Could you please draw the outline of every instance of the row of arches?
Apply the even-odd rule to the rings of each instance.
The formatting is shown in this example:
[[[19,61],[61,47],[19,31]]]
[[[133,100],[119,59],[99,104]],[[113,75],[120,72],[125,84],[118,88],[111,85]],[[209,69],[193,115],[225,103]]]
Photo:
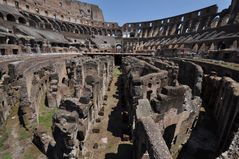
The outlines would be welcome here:
[[[7,21],[14,22],[18,22],[22,24],[26,24],[27,22],[25,18],[20,16],[16,17],[14,15],[10,14],[4,14],[0,12],[0,19],[4,20],[5,18]]]
[[[52,19],[45,17],[40,16],[29,13],[23,12],[21,13],[25,16],[23,17],[18,17],[11,14],[8,14],[4,15],[4,14],[0,12],[0,17],[2,20],[6,20],[12,22],[17,22],[21,24],[28,25],[35,28],[39,28],[51,30],[59,32],[70,32],[78,34],[96,35],[105,36],[115,36],[120,37],[122,36],[122,32],[121,29],[98,28],[81,25],[75,23],[71,23],[54,19]]]
[[[192,35],[184,37],[165,38],[157,39],[145,40],[141,40],[135,41],[129,40],[124,42],[124,49],[127,50],[131,50],[131,52],[137,52],[149,50],[152,51],[156,51],[162,48],[175,49],[182,49],[187,48],[192,50],[192,52],[197,53],[206,53],[210,50],[222,50],[232,48],[230,49],[235,49],[239,48],[238,39],[234,38],[235,39],[215,39],[205,42],[198,42],[201,41],[206,41],[204,40],[200,40],[196,42],[198,38],[202,38],[204,37],[199,35],[191,36]],[[214,36],[211,33],[210,36]]]
[[[169,25],[161,24],[157,26],[147,27],[146,28],[138,26],[139,27],[127,27],[123,28],[123,37],[128,38],[132,38],[136,37],[141,38],[146,38],[164,36],[177,35],[190,33],[197,32],[201,30],[205,30],[207,29],[220,27],[224,26],[228,24],[230,18],[230,14],[217,14],[215,15],[197,19],[193,19],[189,21],[185,21],[178,23]]]

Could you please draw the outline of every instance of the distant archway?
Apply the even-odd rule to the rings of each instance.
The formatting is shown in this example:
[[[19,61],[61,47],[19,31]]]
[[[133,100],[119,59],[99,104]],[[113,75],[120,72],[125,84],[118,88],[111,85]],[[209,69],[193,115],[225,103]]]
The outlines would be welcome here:
[[[11,14],[8,14],[7,16],[7,20],[10,21],[15,22],[16,21],[15,17]]]
[[[117,53],[121,53],[122,51],[122,45],[121,44],[117,44],[116,47],[116,51]]]
[[[221,17],[217,16],[212,20],[211,24],[211,28],[216,28],[217,27],[220,20],[220,18]]]
[[[26,24],[26,20],[22,17],[19,17],[18,21],[20,22],[18,23],[25,24]]]

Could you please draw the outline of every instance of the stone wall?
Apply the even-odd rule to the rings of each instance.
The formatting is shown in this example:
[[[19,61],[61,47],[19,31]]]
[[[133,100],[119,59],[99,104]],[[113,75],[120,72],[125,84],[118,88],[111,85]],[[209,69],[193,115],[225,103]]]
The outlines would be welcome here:
[[[238,106],[239,88],[239,84],[235,81],[232,79],[228,77],[220,77],[212,75],[206,75],[204,78],[203,82],[202,97],[204,104],[206,107],[206,109],[208,109],[212,112],[215,119],[216,119],[217,129],[217,133],[219,137],[218,144],[218,148],[219,152],[223,152],[223,151],[227,150],[233,139],[234,135],[237,131],[238,125],[239,108]]]
[[[239,154],[238,153],[239,149],[238,144],[239,146],[239,132],[238,130],[234,137],[230,146],[228,150],[220,155],[217,159],[225,159],[230,158],[235,159],[239,158]]]
[[[150,118],[142,118],[137,124],[137,130],[136,134],[138,138],[137,137],[135,145],[139,145],[136,150],[136,155],[137,153],[136,159],[142,159],[140,158],[149,159],[172,159],[171,155],[167,146],[162,136],[161,131],[158,127],[158,125]]]
[[[37,128],[34,137],[34,143],[38,146],[41,151],[44,147],[44,152],[48,157],[57,158],[78,158],[85,155],[87,151],[84,146],[84,143],[88,136],[99,115],[103,108],[103,103],[106,93],[111,82],[114,64],[113,57],[98,57],[92,58],[83,56],[64,60],[63,64],[56,63],[58,66],[58,71],[51,74],[49,84],[46,93],[46,99],[49,107],[54,107],[59,109],[53,117],[53,124],[52,129],[53,137],[49,137],[46,141],[39,140],[44,131]],[[49,143],[50,147],[46,148]]]
[[[1,82],[1,108],[2,112],[1,119],[1,125],[2,125],[11,111],[12,106],[19,105],[20,114],[23,124],[27,127],[30,123],[38,121],[39,107],[40,104],[43,100],[47,106],[52,108],[60,106],[61,100],[65,97],[77,97],[85,101],[85,99],[89,100],[92,96],[95,110],[101,109],[105,93],[111,80],[112,67],[114,63],[111,57],[106,58],[100,57],[93,59],[85,57],[79,57],[70,59],[76,55],[71,55],[67,57],[62,56],[50,58],[41,56],[36,60],[34,57],[27,59],[16,60],[15,62],[9,62],[7,73],[9,74],[2,75]],[[93,78],[94,74],[98,74],[98,78]]]
[[[229,63],[221,61],[214,60],[200,59],[188,59],[186,60],[194,63],[202,67],[202,68],[206,75],[207,74],[215,74],[222,77],[225,76],[233,78],[235,81],[239,81],[239,75],[238,71],[237,64],[233,63]]]
[[[5,1],[1,0],[0,3],[6,5],[12,6],[27,12],[37,13],[37,14],[53,18],[58,18],[67,21],[71,21],[75,22],[75,19],[81,19],[97,21],[104,21],[104,19],[102,11],[98,6],[92,4],[74,1],[69,1],[51,0],[45,1],[41,0],[36,2],[32,0],[24,1],[15,1],[11,0]],[[64,8],[65,10],[62,9]]]
[[[201,87],[203,75],[203,71],[201,67],[200,66],[190,62],[182,61],[178,61],[179,68],[179,72],[178,77],[179,83],[181,83],[190,86],[191,89],[194,96],[200,96],[201,94]]]
[[[125,84],[124,89],[129,115],[133,141],[137,151],[136,154],[137,158],[154,158],[156,155],[159,159],[161,154],[167,158],[172,156],[176,158],[181,149],[183,144],[185,144],[191,135],[191,131],[194,127],[199,114],[199,110],[201,105],[200,93],[194,94],[190,87],[194,88],[195,83],[188,83],[183,80],[181,84],[181,78],[186,78],[179,76],[183,76],[182,71],[186,74],[191,71],[200,72],[201,77],[203,73],[201,67],[191,63],[187,65],[183,63],[182,65],[173,61],[164,59],[145,57],[134,58],[132,57],[123,58],[123,79]],[[146,129],[148,124],[143,122],[145,117],[149,117],[160,132],[158,135],[158,143],[168,146],[166,150],[155,147],[152,143],[150,135],[155,135],[152,130]],[[196,73],[192,75],[192,79],[196,78],[200,75]],[[201,86],[201,80],[198,80],[198,84]],[[169,149],[170,155],[165,154]],[[198,87],[199,92],[201,92],[201,87]],[[164,143],[161,143],[160,135],[161,137]],[[140,133],[138,132],[145,132],[146,135]],[[187,81],[191,81],[189,77]],[[188,67],[191,69],[189,72]],[[182,84],[188,84],[189,86]]]

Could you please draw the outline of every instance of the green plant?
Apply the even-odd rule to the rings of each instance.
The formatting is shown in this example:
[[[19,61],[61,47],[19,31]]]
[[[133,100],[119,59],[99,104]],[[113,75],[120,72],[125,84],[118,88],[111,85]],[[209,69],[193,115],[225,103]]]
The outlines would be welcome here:
[[[42,98],[40,103],[39,118],[38,117],[39,125],[40,125],[47,129],[50,132],[52,124],[52,117],[57,110],[57,108],[50,108],[45,105],[45,100],[46,99]]]
[[[44,127],[49,131],[51,130],[52,122],[52,117],[55,113],[57,110],[57,108],[51,109],[53,108],[45,108],[45,109],[44,111],[40,113],[39,118],[39,124]]]
[[[122,73],[119,68],[115,68],[113,71],[113,76],[115,77],[119,77]]]
[[[8,152],[4,154],[3,155],[3,159],[12,159],[12,157],[10,153]]]
[[[39,117],[39,124],[42,125],[47,128],[50,128],[52,124],[52,117],[54,113],[52,112],[46,112],[42,113]]]
[[[24,140],[30,137],[31,135],[29,131],[27,131],[23,128],[22,127],[19,131],[19,134],[20,140]]]
[[[4,146],[4,142],[7,140],[8,136],[8,132],[5,130],[1,131],[0,132],[0,150],[3,150]]]

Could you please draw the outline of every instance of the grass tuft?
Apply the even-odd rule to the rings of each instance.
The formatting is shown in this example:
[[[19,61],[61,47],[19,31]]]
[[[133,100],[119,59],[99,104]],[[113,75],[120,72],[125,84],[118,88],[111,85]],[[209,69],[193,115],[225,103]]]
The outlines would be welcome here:
[[[6,130],[2,130],[1,132],[0,130],[0,151],[4,150],[4,143],[8,138],[8,132]]]
[[[12,157],[10,153],[8,152],[4,154],[3,155],[3,159],[12,159]]]
[[[119,77],[122,73],[118,67],[114,68],[113,73],[114,78],[115,77]]]
[[[25,140],[31,137],[31,132],[30,132],[23,128],[20,128],[19,133],[19,139],[21,140]]]
[[[39,121],[39,125],[43,126],[49,133],[51,133],[52,119],[52,117],[57,110],[57,108],[50,108],[45,105],[45,101],[46,100],[42,99],[40,105],[40,111],[38,121]]]

